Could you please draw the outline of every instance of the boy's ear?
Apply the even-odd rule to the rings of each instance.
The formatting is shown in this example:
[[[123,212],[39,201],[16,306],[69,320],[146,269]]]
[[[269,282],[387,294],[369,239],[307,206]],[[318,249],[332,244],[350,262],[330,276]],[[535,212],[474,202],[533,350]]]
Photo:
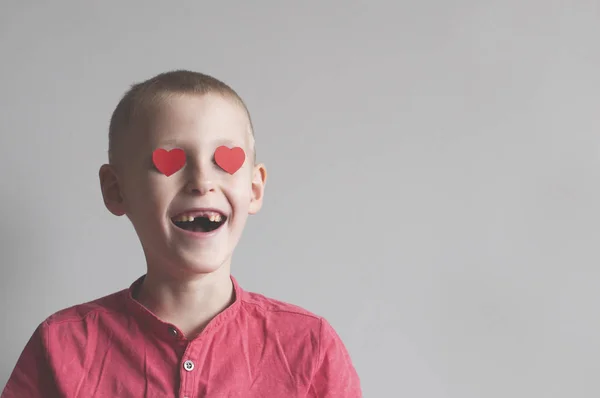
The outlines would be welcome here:
[[[107,209],[113,214],[117,216],[121,216],[125,214],[125,206],[117,176],[113,167],[109,164],[105,164],[100,167],[99,174],[100,184],[104,202]]]
[[[253,171],[252,182],[252,193],[251,200],[249,208],[249,214],[256,214],[261,209],[262,205],[267,176],[267,172],[265,167],[263,164],[259,164],[254,167]]]

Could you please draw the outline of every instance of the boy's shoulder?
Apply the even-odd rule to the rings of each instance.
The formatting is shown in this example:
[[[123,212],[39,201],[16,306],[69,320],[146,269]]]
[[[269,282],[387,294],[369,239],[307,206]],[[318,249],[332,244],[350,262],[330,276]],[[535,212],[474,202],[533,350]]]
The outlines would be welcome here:
[[[282,316],[289,316],[304,319],[308,321],[321,319],[321,317],[297,305],[279,300],[254,292],[244,291],[241,300],[243,306],[250,307],[255,307],[257,310],[266,314],[282,314]]]
[[[59,310],[53,313],[45,319],[44,323],[49,324],[57,324],[66,322],[79,321],[102,314],[115,315],[125,314],[125,310],[123,301],[128,289],[124,289],[92,300],[72,305]]]

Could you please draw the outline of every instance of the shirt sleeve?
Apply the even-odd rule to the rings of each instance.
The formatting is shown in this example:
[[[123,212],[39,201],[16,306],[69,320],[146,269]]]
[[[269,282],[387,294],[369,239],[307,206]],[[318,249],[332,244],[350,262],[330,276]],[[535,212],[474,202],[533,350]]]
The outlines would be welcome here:
[[[1,398],[21,398],[25,397],[32,398],[46,398],[59,396],[54,382],[53,373],[50,368],[48,359],[47,330],[47,325],[42,322],[36,329],[23,350],[18,360],[0,397]]]
[[[326,320],[322,319],[320,329],[319,353],[308,394],[308,398],[362,398],[362,394],[359,377],[352,363],[349,353],[338,335],[332,327]]]

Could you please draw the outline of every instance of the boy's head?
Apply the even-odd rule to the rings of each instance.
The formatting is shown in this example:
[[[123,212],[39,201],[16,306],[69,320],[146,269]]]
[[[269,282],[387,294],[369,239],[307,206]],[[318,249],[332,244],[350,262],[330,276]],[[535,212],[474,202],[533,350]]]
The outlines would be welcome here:
[[[121,100],[112,115],[109,131],[109,162],[100,168],[100,179],[105,205],[116,216],[126,215],[131,220],[143,247],[150,269],[173,276],[194,273],[209,273],[229,264],[233,251],[239,240],[249,214],[255,214],[261,208],[267,173],[263,165],[255,163],[253,128],[247,108],[235,91],[221,81],[203,74],[186,71],[176,71],[162,74],[132,87]],[[229,148],[240,147],[245,154],[243,164],[234,172],[225,168],[219,158],[215,159],[215,151],[222,146]],[[175,173],[163,173],[155,155],[161,151],[163,156],[173,149],[184,155],[184,163]],[[221,147],[227,157],[228,149]]]

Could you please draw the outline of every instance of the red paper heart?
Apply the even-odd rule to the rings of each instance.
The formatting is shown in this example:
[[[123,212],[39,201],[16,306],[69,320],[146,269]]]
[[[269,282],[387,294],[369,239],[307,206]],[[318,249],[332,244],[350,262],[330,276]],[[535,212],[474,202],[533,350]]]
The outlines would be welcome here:
[[[169,176],[175,173],[181,169],[185,165],[186,159],[185,152],[181,149],[176,148],[169,151],[159,148],[154,151],[153,156],[153,161],[156,167],[159,171],[167,176]]]
[[[219,146],[215,151],[215,161],[217,165],[230,174],[234,173],[241,168],[245,160],[245,154],[242,148],[238,147],[231,148],[231,149],[225,146]]]

